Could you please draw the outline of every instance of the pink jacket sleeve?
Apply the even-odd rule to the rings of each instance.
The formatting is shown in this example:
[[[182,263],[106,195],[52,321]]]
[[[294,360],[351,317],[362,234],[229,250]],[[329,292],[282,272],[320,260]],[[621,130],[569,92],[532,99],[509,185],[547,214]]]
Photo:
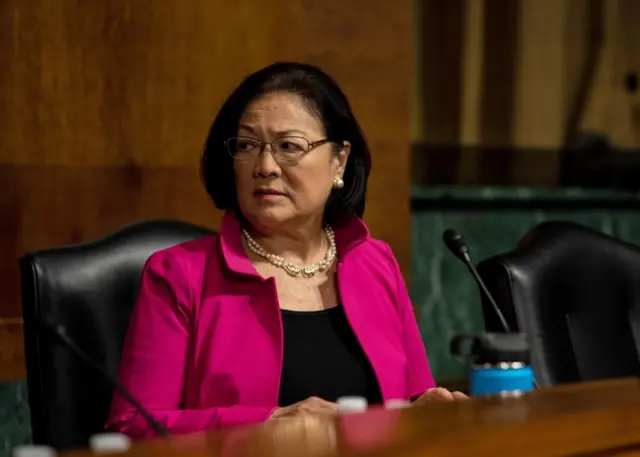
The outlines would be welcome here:
[[[399,266],[389,246],[387,244],[388,255],[393,265],[395,272],[397,302],[401,316],[403,328],[404,340],[404,349],[408,362],[408,386],[409,398],[413,399],[419,396],[430,388],[436,387],[429,365],[425,349],[408,291]]]
[[[193,322],[193,305],[196,299],[187,276],[178,258],[163,250],[150,257],[143,271],[140,293],[132,314],[119,368],[119,380],[147,410],[172,433],[185,433],[265,421],[275,408],[267,407],[237,406],[191,410],[182,409],[186,367],[189,354],[189,343]],[[152,437],[155,433],[135,408],[115,392],[106,429],[124,433],[135,438]]]

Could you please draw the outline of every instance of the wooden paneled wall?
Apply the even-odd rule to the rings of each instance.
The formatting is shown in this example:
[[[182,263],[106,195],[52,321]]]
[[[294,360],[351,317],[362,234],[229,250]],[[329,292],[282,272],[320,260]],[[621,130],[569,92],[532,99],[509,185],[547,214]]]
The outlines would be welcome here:
[[[25,251],[92,239],[138,219],[168,217],[216,227],[221,216],[214,211],[198,181],[197,164],[209,124],[225,97],[245,75],[276,60],[297,60],[320,65],[337,78],[350,99],[372,146],[374,167],[370,183],[366,218],[374,235],[390,242],[406,274],[409,270],[409,181],[412,9],[411,1],[359,0],[297,0],[241,0],[237,2],[202,0],[123,0],[116,2],[57,0],[3,0],[0,13],[0,255],[0,379],[24,376],[17,260]]]
[[[579,119],[582,129],[593,131],[601,131],[609,136],[610,140],[618,147],[637,150],[640,146],[640,2],[633,0],[603,0],[601,29],[602,33],[602,42],[594,67],[591,90],[584,101],[583,116]]]
[[[427,146],[415,162],[417,180],[466,184],[501,182],[520,185],[557,185],[560,161],[559,149],[568,144],[578,131],[594,131],[608,135],[614,144],[621,147],[640,147],[640,92],[629,92],[627,82],[631,75],[640,76],[640,1],[631,0],[417,0],[421,19],[416,23],[422,28],[418,33],[417,91],[421,96],[416,105],[415,135],[417,140]],[[491,154],[496,150],[514,150],[513,154]],[[432,175],[439,173],[447,175],[442,179]]]

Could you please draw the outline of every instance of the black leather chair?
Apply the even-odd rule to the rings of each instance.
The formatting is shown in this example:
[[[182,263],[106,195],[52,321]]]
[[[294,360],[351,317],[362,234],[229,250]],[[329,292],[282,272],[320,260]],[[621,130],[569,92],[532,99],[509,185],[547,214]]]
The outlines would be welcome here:
[[[137,297],[142,268],[152,253],[182,242],[212,233],[207,229],[176,221],[149,221],[135,224],[99,240],[73,246],[54,248],[28,254],[20,259],[26,364],[32,429],[34,443],[50,445],[58,449],[86,446],[89,436],[102,430],[107,417],[114,386],[80,360],[41,325],[42,319],[49,319],[65,327],[69,336],[110,374],[116,376],[122,347],[133,305]]]
[[[546,222],[535,227],[525,235],[513,251],[481,262],[478,269],[510,327],[527,333],[532,347],[532,362],[539,386],[628,376],[640,374],[640,248],[594,230],[569,222]],[[491,332],[503,330],[490,303],[483,297],[483,311],[486,329]]]

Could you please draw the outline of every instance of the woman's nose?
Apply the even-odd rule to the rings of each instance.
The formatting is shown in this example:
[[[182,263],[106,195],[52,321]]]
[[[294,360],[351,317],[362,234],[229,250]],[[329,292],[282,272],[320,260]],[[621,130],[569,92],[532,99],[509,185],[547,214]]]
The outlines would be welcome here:
[[[260,176],[266,177],[268,176],[279,175],[281,170],[274,156],[271,144],[266,144],[258,156],[256,166],[256,174]]]

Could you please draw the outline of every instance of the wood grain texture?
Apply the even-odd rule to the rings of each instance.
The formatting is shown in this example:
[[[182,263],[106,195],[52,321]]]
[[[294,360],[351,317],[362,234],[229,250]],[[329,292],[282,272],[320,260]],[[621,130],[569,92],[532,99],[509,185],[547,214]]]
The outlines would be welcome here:
[[[318,65],[334,76],[346,93],[371,145],[374,165],[369,187],[366,218],[373,235],[390,243],[406,276],[410,267],[409,179],[411,78],[412,62],[411,45],[412,3],[408,0],[391,3],[381,0],[326,1],[242,0],[237,2],[162,0],[127,0],[116,2],[79,2],[72,0],[7,0],[0,3],[0,183],[0,287],[5,291],[0,299],[0,318],[20,316],[17,258],[26,251],[92,239],[133,221],[148,218],[174,218],[216,227],[220,216],[212,207],[200,186],[196,167],[208,128],[222,102],[245,75],[275,61],[294,60]],[[0,379],[15,371],[0,369]]]
[[[23,341],[23,331],[22,318],[16,318],[6,319],[0,318],[0,382],[4,380],[13,380],[24,379],[25,375],[25,365]]]
[[[519,398],[481,397],[464,402],[431,404],[400,410],[371,409],[364,414],[351,414],[334,417],[316,417],[310,416],[224,431],[181,436],[135,444],[124,456],[144,457],[154,455],[197,457],[215,455],[282,457],[349,456],[387,457],[498,456],[542,457],[613,455],[627,455],[640,447],[640,383],[637,378],[570,385],[544,389],[527,394]],[[63,454],[69,457],[82,457],[91,455],[86,450]]]
[[[602,33],[602,50],[598,61],[592,88],[587,97],[584,110],[580,119],[580,125],[584,130],[604,132],[616,146],[623,148],[640,148],[640,93],[638,89],[630,91],[627,85],[627,76],[632,75],[640,76],[640,29],[637,24],[640,19],[640,4],[633,0],[603,0]]]
[[[513,2],[490,0],[440,2],[420,0],[421,15],[423,31],[417,34],[421,51],[418,55],[418,93],[422,94],[416,138],[434,154],[433,159],[421,162],[440,162],[444,152],[437,150],[440,145],[450,148],[447,167],[439,166],[439,173],[448,184],[473,185],[481,181],[497,185],[505,181],[521,185],[555,186],[559,183],[561,162],[559,153],[515,156],[511,158],[465,154],[464,147],[467,151],[518,148],[558,151],[574,140],[579,132],[594,132],[608,136],[616,147],[640,148],[640,89],[628,90],[629,77],[640,78],[640,4],[635,0],[524,0]]]
[[[576,457],[585,457],[588,455],[588,457],[640,457],[640,446],[634,446],[630,447],[614,450],[605,451],[600,453],[592,454],[585,454]]]

